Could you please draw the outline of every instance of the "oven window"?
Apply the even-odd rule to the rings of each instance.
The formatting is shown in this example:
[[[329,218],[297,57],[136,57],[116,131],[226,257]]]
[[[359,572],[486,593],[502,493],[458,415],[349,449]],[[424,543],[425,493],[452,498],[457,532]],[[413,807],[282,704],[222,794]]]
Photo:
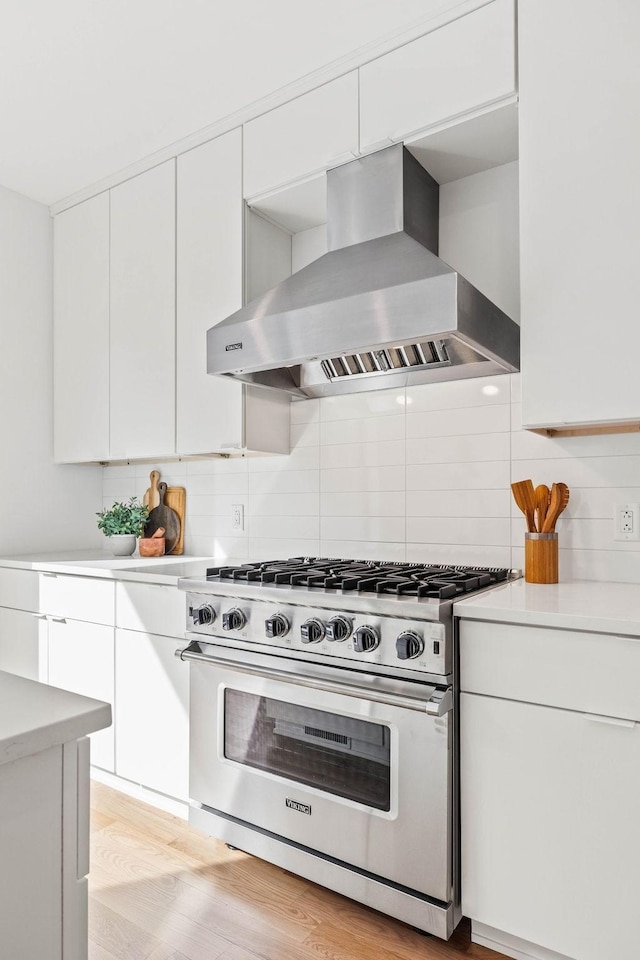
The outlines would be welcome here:
[[[224,703],[224,756],[248,766],[264,770],[354,801],[385,811],[390,810],[390,729],[384,725],[331,713],[227,688]]]

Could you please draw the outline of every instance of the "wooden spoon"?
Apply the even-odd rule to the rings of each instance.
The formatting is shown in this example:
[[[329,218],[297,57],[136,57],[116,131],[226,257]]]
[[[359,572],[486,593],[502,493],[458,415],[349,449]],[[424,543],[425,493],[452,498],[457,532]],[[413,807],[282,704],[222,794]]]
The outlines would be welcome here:
[[[511,488],[517,505],[524,514],[526,518],[528,532],[536,532],[535,519],[534,517],[536,504],[534,488],[531,479],[520,481],[511,484]]]
[[[550,493],[548,486],[544,484],[535,487],[535,510],[537,518],[537,528],[539,532],[542,532],[543,527],[547,512],[549,507]]]
[[[566,507],[569,501],[570,495],[570,491],[566,484],[562,483],[553,483],[552,488],[549,509],[542,529],[542,533],[555,532],[555,525],[560,514]]]

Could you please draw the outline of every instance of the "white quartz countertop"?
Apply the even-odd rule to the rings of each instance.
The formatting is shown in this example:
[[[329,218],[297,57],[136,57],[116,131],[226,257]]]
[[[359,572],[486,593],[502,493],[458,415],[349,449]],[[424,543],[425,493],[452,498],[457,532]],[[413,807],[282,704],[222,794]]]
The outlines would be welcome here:
[[[454,607],[456,615],[464,618],[626,635],[640,637],[640,585],[614,582],[576,581],[545,585],[527,583],[522,579],[457,602]]]
[[[107,703],[82,696],[15,675],[0,671],[0,765],[79,738],[111,724],[111,706]]]
[[[59,551],[54,553],[30,554],[0,558],[0,567],[5,567],[120,580],[162,583],[175,585],[181,577],[205,577],[207,567],[215,566],[217,562],[208,557],[179,556],[168,556],[157,558],[143,558],[136,556],[123,558],[101,553],[97,551]]]

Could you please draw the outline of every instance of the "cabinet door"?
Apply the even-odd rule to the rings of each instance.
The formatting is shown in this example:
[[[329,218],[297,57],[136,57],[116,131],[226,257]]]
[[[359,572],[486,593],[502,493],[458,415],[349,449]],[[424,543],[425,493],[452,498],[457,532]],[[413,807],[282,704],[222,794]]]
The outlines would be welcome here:
[[[59,462],[105,460],[109,454],[109,194],[105,192],[56,216],[53,226],[54,248],[54,459]]]
[[[114,704],[114,628],[108,626],[62,619],[56,620],[49,618],[48,684],[73,692]],[[114,772],[114,726],[91,734],[91,763],[110,772]]]
[[[461,695],[462,911],[473,919],[569,957],[591,960],[614,957],[618,960],[635,960],[638,953],[635,921],[640,874],[640,724],[470,694]]]
[[[495,0],[360,68],[360,148],[370,150],[471,111],[489,105],[515,92],[515,21],[514,0]]]
[[[319,87],[247,123],[244,128],[244,196],[251,198],[298,179],[329,168],[354,157],[358,152],[358,77],[355,71]]]
[[[640,34],[640,6],[633,0],[620,0],[612,11],[600,0],[580,2],[578,31],[575,10],[551,0],[519,0],[520,157],[520,226],[523,422],[526,427],[571,426],[640,420],[640,379],[638,375],[640,327],[635,319],[637,300],[637,267],[640,256],[640,192],[637,188],[640,148],[635,117],[640,93],[637,38]]]
[[[123,183],[111,191],[111,286],[110,459],[153,457],[175,454],[175,161],[171,160]]]
[[[4,608],[0,608],[0,670],[15,674],[34,680],[46,679],[46,671],[43,676],[41,672],[46,670],[46,620],[38,615],[33,613]]]
[[[209,453],[242,446],[242,384],[206,373],[206,330],[242,306],[243,265],[242,132],[237,129],[178,157],[177,165],[177,452],[183,454]]]
[[[188,796],[188,759],[189,669],[174,654],[181,641],[174,638],[118,629],[116,633],[116,683],[117,697],[116,712],[117,734],[116,775],[175,798],[185,800]]]

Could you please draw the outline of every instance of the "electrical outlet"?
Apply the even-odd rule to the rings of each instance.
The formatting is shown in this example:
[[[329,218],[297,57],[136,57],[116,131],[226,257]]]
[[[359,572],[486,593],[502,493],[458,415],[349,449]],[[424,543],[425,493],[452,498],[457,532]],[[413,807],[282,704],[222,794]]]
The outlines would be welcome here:
[[[237,530],[244,530],[244,504],[233,504],[231,508],[232,529]]]
[[[614,539],[622,541],[635,540],[640,540],[640,504],[629,504],[616,505],[614,516]]]

